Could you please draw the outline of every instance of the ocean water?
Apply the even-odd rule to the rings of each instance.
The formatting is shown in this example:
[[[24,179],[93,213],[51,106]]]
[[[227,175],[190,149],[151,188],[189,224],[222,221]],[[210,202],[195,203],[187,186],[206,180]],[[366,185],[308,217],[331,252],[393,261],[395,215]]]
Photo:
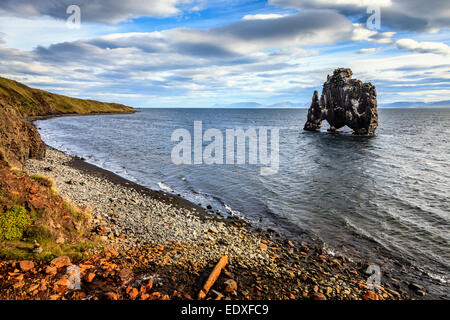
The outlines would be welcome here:
[[[35,122],[44,140],[49,145],[73,155],[83,157],[88,161],[148,187],[176,193],[203,206],[211,205],[221,216],[233,215],[250,220],[256,227],[274,229],[290,238],[299,239],[309,236],[320,239],[329,252],[342,254],[367,264],[374,263],[381,267],[382,276],[423,284],[433,297],[450,296],[450,109],[379,109],[380,123],[375,137],[354,136],[344,129],[342,134],[328,134],[326,121],[320,133],[303,132],[307,110],[269,109],[141,109],[137,114],[125,115],[66,117]],[[215,127],[224,133],[226,129],[279,128],[279,170],[277,174],[262,176],[258,165],[205,165],[175,165],[171,159],[171,151],[177,143],[170,140],[173,130],[181,128],[193,131],[194,121],[202,121],[204,130]]]

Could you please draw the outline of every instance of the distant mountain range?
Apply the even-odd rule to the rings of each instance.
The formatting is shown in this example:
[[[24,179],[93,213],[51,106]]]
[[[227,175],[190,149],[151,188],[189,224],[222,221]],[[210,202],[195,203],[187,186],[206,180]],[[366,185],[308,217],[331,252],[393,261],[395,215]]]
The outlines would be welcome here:
[[[256,102],[244,102],[234,103],[226,105],[217,104],[213,107],[222,108],[309,108],[309,104],[302,104],[298,103],[298,104],[287,101],[286,102],[282,102],[274,104],[268,105],[261,104]]]
[[[379,104],[380,109],[381,108],[414,108],[419,107],[442,108],[446,108],[450,107],[450,100],[445,100],[447,101],[441,101],[429,103],[421,102],[398,102],[387,104]]]
[[[288,101],[267,105],[254,102],[242,102],[234,103],[226,105],[218,104],[214,105],[214,107],[219,108],[239,108],[243,109],[248,108],[284,108],[288,109],[291,108],[310,108],[310,102],[306,103],[293,103]],[[440,101],[431,103],[419,102],[399,102],[391,103],[387,104],[379,103],[379,108],[416,108],[420,107],[439,108],[446,108],[450,107],[450,99],[445,101]]]

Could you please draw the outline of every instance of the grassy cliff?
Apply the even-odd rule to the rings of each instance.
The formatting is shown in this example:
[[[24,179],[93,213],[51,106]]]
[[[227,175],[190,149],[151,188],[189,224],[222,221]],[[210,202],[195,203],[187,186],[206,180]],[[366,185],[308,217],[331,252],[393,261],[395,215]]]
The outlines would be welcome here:
[[[32,88],[18,82],[0,77],[0,259],[28,258],[49,259],[61,254],[80,257],[84,254],[85,249],[93,244],[88,228],[89,218],[85,210],[72,206],[59,196],[48,179],[38,176],[30,176],[25,172],[14,168],[21,168],[23,163],[30,158],[42,158],[45,154],[45,145],[36,129],[26,119],[38,116],[48,116],[68,114],[93,114],[134,112],[133,108],[118,104],[72,98]],[[33,252],[35,239],[40,243],[42,252],[37,254]]]
[[[43,116],[63,114],[81,114],[104,113],[111,113],[134,112],[133,108],[120,104],[72,98],[29,87],[16,81],[0,77],[0,100],[14,108],[25,118],[32,116]]]
[[[20,167],[23,162],[29,158],[41,158],[45,153],[45,146],[40,137],[36,129],[27,121],[22,121],[33,117],[62,115],[67,114],[92,114],[115,113],[126,113],[136,111],[132,108],[119,104],[72,98],[29,87],[16,81],[0,77],[0,167],[6,163],[15,167]]]

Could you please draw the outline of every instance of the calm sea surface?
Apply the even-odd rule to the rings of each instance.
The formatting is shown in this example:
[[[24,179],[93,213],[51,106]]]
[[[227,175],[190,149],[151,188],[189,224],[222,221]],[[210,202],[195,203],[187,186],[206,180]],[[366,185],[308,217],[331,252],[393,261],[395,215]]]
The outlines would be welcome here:
[[[380,124],[375,137],[358,137],[348,133],[330,134],[326,132],[326,122],[321,133],[303,132],[307,110],[203,109],[146,109],[131,115],[67,117],[35,122],[47,145],[84,158],[88,161],[148,187],[176,193],[204,206],[210,205],[223,215],[238,215],[263,228],[275,229],[289,237],[302,239],[306,234],[321,239],[329,251],[343,254],[366,263],[379,264],[384,275],[422,284],[435,296],[450,297],[450,109],[380,109]],[[215,127],[225,133],[225,129],[279,128],[280,166],[278,174],[262,176],[257,165],[174,165],[171,160],[171,150],[178,143],[170,141],[174,129],[183,128],[193,132],[194,121],[202,121],[204,130]]]

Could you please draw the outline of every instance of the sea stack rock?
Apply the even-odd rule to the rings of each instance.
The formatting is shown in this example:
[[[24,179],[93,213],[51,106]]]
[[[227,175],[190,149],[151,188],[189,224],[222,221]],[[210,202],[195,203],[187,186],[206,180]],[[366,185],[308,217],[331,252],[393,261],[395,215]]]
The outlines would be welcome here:
[[[304,130],[312,131],[316,131],[320,130],[323,118],[322,114],[323,108],[320,107],[318,93],[319,92],[315,91],[312,99],[312,103],[308,111],[308,120],[306,124],[305,125]]]
[[[375,87],[370,83],[365,83],[356,79],[352,79],[352,73],[351,69],[339,68],[334,71],[333,76],[328,76],[328,80],[324,83],[322,94],[319,101],[317,90],[314,93],[311,106],[308,112],[308,117],[304,129],[308,131],[319,131],[323,120],[327,120],[330,125],[330,131],[334,131],[347,125],[349,128],[353,129],[354,134],[363,135],[374,135],[378,124],[377,101],[377,93]]]

